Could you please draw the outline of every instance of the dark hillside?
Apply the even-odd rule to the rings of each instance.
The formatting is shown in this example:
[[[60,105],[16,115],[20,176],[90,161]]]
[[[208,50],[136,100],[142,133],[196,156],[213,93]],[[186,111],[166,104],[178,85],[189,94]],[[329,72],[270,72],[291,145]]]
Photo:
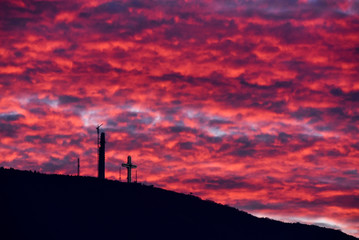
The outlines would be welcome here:
[[[0,239],[222,239],[271,239],[279,240],[298,239],[353,240],[357,239],[339,231],[301,224],[289,224],[267,219],[260,219],[241,211],[209,201],[204,201],[196,197],[138,184],[130,184],[107,180],[100,180],[96,178],[55,175],[50,175],[0,168],[0,201],[1,205],[0,224]]]

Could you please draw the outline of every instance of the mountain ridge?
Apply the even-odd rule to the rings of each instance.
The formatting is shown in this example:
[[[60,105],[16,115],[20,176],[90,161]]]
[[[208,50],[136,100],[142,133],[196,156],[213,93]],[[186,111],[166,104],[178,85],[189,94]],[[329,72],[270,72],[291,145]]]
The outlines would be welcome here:
[[[2,197],[0,202],[3,207],[0,223],[0,232],[9,239],[110,239],[114,238],[125,239],[251,239],[309,239],[359,240],[338,230],[297,223],[284,223],[266,218],[258,218],[237,209],[193,196],[145,185],[132,183],[130,184],[111,180],[86,177],[36,173],[11,169],[0,168],[0,189]]]

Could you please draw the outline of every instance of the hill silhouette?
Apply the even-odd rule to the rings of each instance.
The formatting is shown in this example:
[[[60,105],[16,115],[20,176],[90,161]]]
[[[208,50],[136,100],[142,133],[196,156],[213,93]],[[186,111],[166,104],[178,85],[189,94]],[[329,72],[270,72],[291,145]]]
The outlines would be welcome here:
[[[275,240],[302,239],[309,240],[313,239],[353,240],[358,239],[345,234],[340,231],[309,225],[284,223],[264,218],[258,218],[234,208],[203,200],[197,197],[178,193],[140,184],[130,184],[98,178],[57,175],[49,175],[11,169],[0,168],[1,211],[0,216],[0,239],[222,239],[244,239],[248,240],[257,239]]]

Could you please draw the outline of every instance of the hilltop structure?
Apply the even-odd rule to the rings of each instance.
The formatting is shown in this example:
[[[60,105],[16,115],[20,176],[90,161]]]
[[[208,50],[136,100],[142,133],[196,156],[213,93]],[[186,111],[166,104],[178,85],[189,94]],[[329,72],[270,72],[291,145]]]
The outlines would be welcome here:
[[[105,143],[106,145],[105,137],[105,133],[103,132],[102,131],[100,135],[100,127],[103,125],[101,124],[96,127],[97,131],[97,137],[98,157],[98,178],[101,179],[105,179]],[[123,163],[122,166],[123,167],[127,168],[127,182],[130,183],[132,182],[132,176],[131,172],[132,168],[137,168],[137,166],[131,163],[131,156],[128,156],[127,163]],[[79,174],[79,158],[78,160],[78,176]],[[136,172],[136,183],[137,181],[137,170]]]
[[[77,166],[78,164],[77,171],[77,176],[80,176],[80,158],[78,158],[77,161]]]
[[[123,167],[127,168],[127,182],[130,183],[131,183],[131,172],[132,168],[137,168],[137,166],[132,164],[131,160],[131,156],[128,156],[128,158],[127,163],[123,163],[122,166]]]
[[[105,178],[105,134],[103,131],[101,134],[100,142],[98,150],[99,154],[98,165],[98,178],[103,179]]]

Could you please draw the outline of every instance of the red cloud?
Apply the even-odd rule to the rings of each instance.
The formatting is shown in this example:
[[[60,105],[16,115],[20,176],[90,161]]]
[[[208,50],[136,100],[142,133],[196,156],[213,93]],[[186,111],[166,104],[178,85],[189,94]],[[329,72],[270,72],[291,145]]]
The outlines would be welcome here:
[[[6,1],[2,3],[0,26],[0,123],[2,166],[38,170],[49,173],[76,174],[77,157],[81,158],[81,174],[96,176],[96,124],[103,122],[108,144],[106,155],[106,177],[117,180],[120,165],[130,154],[138,167],[139,181],[187,193],[192,192],[199,196],[237,207],[259,215],[336,227],[359,237],[358,185],[359,181],[358,166],[359,146],[358,132],[359,100],[359,87],[357,80],[359,66],[358,9],[356,1],[271,1],[270,5],[263,1],[140,1],[75,1],[63,3],[48,1]]]

